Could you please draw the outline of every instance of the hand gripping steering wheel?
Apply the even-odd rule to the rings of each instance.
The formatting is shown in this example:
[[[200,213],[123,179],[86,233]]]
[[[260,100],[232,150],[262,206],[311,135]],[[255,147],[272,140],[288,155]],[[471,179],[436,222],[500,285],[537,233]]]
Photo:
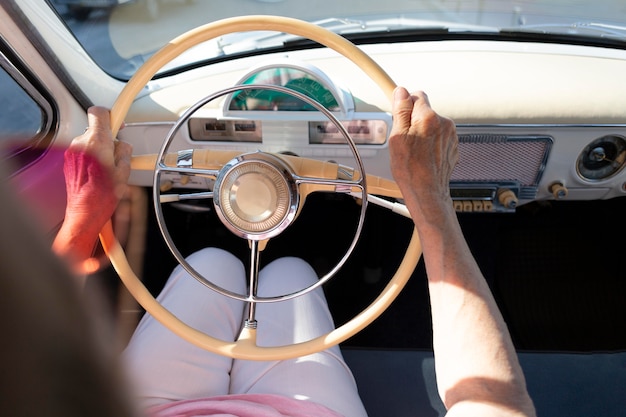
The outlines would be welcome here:
[[[177,335],[203,349],[232,358],[252,360],[277,360],[298,357],[321,351],[344,341],[364,328],[380,315],[394,300],[409,279],[421,256],[421,245],[415,229],[409,243],[405,255],[396,272],[379,296],[363,311],[346,323],[326,334],[304,342],[280,346],[264,347],[256,345],[256,326],[244,326],[237,341],[224,341],[198,331],[181,321],[155,299],[132,270],[121,246],[115,237],[110,220],[100,233],[101,243],[113,266],[129,291],[144,309]],[[288,33],[310,39],[338,52],[355,63],[391,98],[395,84],[380,66],[348,40],[316,25],[295,19],[275,16],[245,16],[220,20],[194,29],[172,40],[143,64],[126,85],[111,109],[111,124],[114,138],[136,95],[163,66],[188,49],[200,43],[229,33],[249,31],[274,31]],[[312,177],[314,185],[319,187],[324,181],[328,163],[302,158],[292,159],[271,154],[263,154],[260,161],[255,159],[250,163],[263,165],[270,160],[269,170],[285,168],[300,178]],[[400,198],[401,194],[393,181],[357,173],[361,180],[348,179],[348,186],[355,188],[366,185],[365,193]],[[233,160],[233,152],[194,151],[190,160],[191,166],[223,172]],[[157,172],[159,164],[167,164],[168,156],[163,155],[164,147],[158,157],[147,157],[151,169]],[[253,258],[260,242],[268,236],[253,233],[244,235],[251,241]],[[131,163],[132,169],[146,169],[146,156],[134,156]],[[360,173],[364,172],[355,144],[344,131],[360,168]],[[250,302],[279,300],[258,300],[236,295],[233,296]],[[172,171],[178,170],[175,163]]]

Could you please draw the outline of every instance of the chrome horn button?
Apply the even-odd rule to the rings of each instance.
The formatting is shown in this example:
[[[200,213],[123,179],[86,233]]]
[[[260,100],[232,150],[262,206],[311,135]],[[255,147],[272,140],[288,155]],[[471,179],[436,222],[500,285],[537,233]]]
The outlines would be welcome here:
[[[214,204],[217,214],[225,225],[238,236],[253,240],[261,240],[275,236],[282,232],[292,221],[295,217],[299,198],[295,181],[288,165],[280,159],[270,154],[258,152],[240,156],[228,162],[220,172],[216,180]]]

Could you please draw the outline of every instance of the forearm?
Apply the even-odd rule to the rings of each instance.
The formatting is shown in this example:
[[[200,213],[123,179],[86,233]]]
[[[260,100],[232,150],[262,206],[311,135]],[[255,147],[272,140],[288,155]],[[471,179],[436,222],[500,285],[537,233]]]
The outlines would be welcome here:
[[[526,392],[524,377],[506,325],[487,284],[467,245],[451,203],[445,199],[433,198],[434,203],[414,201],[410,203],[422,242],[430,293],[433,325],[433,338],[437,378],[440,394],[451,415],[456,415],[459,409],[468,410],[461,415],[474,415],[468,411],[477,408],[477,415],[489,416],[489,409],[497,410],[496,415],[534,415],[532,404]]]
[[[457,243],[443,240],[442,244],[447,246],[451,253],[456,252],[456,259],[441,259],[427,264],[433,323],[433,341],[436,358],[437,379],[441,397],[449,410],[467,407],[467,403],[477,403],[493,406],[511,411],[525,411],[527,415],[532,415],[529,398],[526,393],[524,377],[506,326],[486,283],[473,260],[464,260],[464,251],[451,250]]]

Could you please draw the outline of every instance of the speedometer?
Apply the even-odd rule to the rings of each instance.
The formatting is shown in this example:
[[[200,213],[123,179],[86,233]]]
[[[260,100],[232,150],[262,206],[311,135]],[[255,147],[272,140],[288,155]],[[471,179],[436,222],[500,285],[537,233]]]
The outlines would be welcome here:
[[[240,84],[266,84],[279,85],[301,93],[318,102],[327,109],[331,111],[339,111],[340,107],[337,99],[331,90],[317,77],[313,74],[297,68],[281,66],[262,69],[246,77]],[[227,109],[231,110],[291,111],[315,111],[314,107],[288,94],[274,91],[260,89],[239,92],[233,96]]]

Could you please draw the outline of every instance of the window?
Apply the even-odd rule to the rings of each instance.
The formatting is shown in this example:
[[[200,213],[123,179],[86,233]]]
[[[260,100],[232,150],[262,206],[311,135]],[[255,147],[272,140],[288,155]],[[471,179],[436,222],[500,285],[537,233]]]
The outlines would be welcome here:
[[[52,113],[50,105],[39,92],[8,59],[4,54],[0,53],[0,159],[3,164],[8,164],[11,173],[19,170],[33,161],[45,151],[51,140]]]

